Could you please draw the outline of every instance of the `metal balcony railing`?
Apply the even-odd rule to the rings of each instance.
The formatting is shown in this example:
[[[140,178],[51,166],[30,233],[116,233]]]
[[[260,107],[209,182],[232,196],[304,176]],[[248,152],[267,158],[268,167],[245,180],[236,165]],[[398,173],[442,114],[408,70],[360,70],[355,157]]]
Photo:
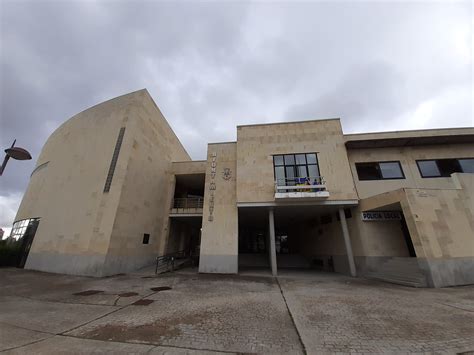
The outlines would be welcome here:
[[[204,201],[202,197],[191,197],[187,198],[175,198],[173,199],[171,208],[176,209],[202,209]]]
[[[326,182],[323,176],[316,177],[301,177],[287,178],[277,179],[275,182],[275,193],[288,192],[319,192],[326,191]]]

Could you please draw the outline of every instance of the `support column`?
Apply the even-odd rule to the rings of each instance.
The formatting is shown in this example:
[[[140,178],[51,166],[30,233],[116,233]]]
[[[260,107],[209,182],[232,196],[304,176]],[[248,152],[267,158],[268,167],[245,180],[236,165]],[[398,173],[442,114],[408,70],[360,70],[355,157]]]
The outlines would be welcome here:
[[[344,208],[340,207],[338,212],[339,212],[340,221],[344,239],[345,246],[347,254],[350,271],[351,276],[354,277],[356,276],[356,270],[353,253],[348,229],[345,215]]]
[[[270,244],[269,242],[270,248],[270,261],[272,273],[273,276],[277,276],[277,268],[276,253],[275,236],[274,217],[274,213],[273,208],[269,208],[269,234]]]

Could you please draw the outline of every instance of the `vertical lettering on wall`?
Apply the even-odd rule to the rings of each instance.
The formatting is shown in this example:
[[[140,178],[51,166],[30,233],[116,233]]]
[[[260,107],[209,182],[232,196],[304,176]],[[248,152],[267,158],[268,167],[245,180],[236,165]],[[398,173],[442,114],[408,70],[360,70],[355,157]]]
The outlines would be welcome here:
[[[215,152],[211,153],[211,180],[209,186],[209,214],[208,221],[213,221],[214,201],[214,193],[216,189],[215,177],[216,177],[217,164],[216,159],[217,161],[217,154],[218,153]]]

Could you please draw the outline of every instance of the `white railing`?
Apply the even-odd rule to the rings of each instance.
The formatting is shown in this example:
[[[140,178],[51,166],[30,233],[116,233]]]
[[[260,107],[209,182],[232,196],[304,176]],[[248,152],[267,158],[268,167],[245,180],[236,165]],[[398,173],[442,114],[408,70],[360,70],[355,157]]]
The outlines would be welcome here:
[[[308,197],[328,197],[329,193],[326,188],[326,182],[323,176],[316,177],[301,177],[278,179],[275,182],[275,198]]]
[[[173,199],[171,208],[174,209],[191,209],[189,208],[198,209],[202,209],[203,207],[203,198],[201,197],[191,197],[187,198],[175,198]]]

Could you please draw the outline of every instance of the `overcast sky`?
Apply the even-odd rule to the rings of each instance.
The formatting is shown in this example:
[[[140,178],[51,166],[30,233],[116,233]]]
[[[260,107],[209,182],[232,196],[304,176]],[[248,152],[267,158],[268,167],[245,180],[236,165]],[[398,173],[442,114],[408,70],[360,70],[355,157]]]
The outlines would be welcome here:
[[[0,0],[1,94],[0,146],[3,150],[17,137],[17,145],[28,149],[33,154],[33,161],[23,162],[11,160],[0,182],[0,227],[10,227],[42,146],[50,134],[69,117],[99,102],[146,87],[194,160],[205,158],[207,142],[236,140],[236,124],[340,117],[345,133],[373,131],[443,127],[473,126],[472,22],[473,10],[471,1],[411,2],[403,1],[251,2],[71,1],[50,1]]]

